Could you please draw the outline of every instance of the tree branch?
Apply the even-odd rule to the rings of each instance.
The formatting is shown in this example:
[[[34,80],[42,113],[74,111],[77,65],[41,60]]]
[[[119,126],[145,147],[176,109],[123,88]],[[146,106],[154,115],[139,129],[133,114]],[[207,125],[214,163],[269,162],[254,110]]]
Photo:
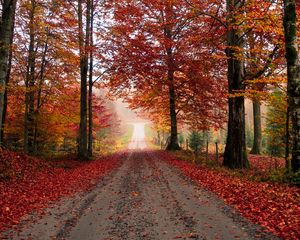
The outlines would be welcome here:
[[[244,78],[246,80],[253,80],[257,78],[258,78],[263,75],[270,66],[276,53],[279,49],[279,45],[277,43],[275,47],[273,50],[270,54],[263,68],[262,68],[255,73],[251,74],[250,72],[250,74],[246,74]]]

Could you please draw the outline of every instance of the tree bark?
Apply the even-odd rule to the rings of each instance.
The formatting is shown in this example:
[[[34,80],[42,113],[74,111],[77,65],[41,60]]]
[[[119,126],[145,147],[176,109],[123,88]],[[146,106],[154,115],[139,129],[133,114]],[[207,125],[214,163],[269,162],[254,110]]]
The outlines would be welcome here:
[[[166,149],[169,150],[179,150],[180,148],[179,144],[178,144],[177,125],[177,119],[176,108],[175,99],[174,80],[174,72],[172,71],[168,71],[169,89],[169,100],[170,110],[171,128],[171,132],[169,144],[168,144]]]
[[[6,77],[5,85],[6,85],[4,94],[4,98],[2,116],[2,127],[0,130],[1,131],[0,136],[0,145],[3,144],[4,144],[4,132],[6,120],[7,110],[8,88],[7,90],[7,88],[9,84],[11,71],[12,62],[12,58],[13,54],[12,47],[14,34],[15,18],[16,1],[13,1],[13,12],[11,30],[10,43],[9,52],[8,63]]]
[[[218,164],[219,160],[219,155],[218,142],[215,143],[216,151],[216,161]]]
[[[250,153],[260,155],[261,153],[262,138],[261,121],[261,104],[259,100],[260,99],[254,98],[253,101],[253,115],[254,133],[253,145],[252,149]]]
[[[171,131],[170,140],[166,148],[168,150],[179,150],[180,148],[178,141],[177,121],[176,104],[176,98],[174,82],[174,74],[175,68],[173,52],[172,48],[172,44],[168,44],[166,42],[167,64],[167,75],[169,91],[169,109],[170,113]],[[172,42],[172,22],[173,6],[171,2],[166,4],[166,21],[165,23],[166,25],[164,29],[164,33],[165,37],[169,40],[170,43]]]
[[[88,99],[89,99],[88,103],[89,107],[89,117],[88,130],[89,128],[88,137],[88,153],[89,157],[92,157],[93,153],[93,111],[92,106],[93,100],[92,102],[93,94],[93,51],[91,48],[89,53],[90,57],[89,76],[89,94]],[[93,46],[93,23],[94,7],[93,0],[91,0],[90,6],[87,7],[87,10],[91,9],[89,10],[87,14],[90,14],[91,19],[90,22],[90,46]]]
[[[291,165],[293,172],[297,172],[300,168],[300,65],[298,57],[297,27],[296,4],[296,0],[284,0],[284,17],[283,22],[284,28],[286,55],[287,64],[288,86],[288,98],[289,108],[291,116],[292,126],[291,137],[292,135],[292,154]]]
[[[46,57],[48,50],[48,46],[49,34],[47,31],[47,36],[46,40],[42,57],[42,61],[41,64],[39,81],[38,88],[37,100],[35,113],[34,130],[34,154],[37,154],[38,150],[38,144],[39,128],[38,123],[40,114],[40,110],[42,106],[42,90],[45,78],[45,69],[47,64]]]
[[[80,125],[79,140],[78,157],[84,160],[88,158],[87,137],[87,86],[88,64],[88,50],[87,52],[88,47],[90,27],[90,17],[87,13],[86,20],[86,33],[84,41],[83,22],[83,17],[82,0],[78,0],[78,20],[79,32],[78,39],[79,37],[80,59],[80,69],[81,83],[80,106]]]
[[[9,55],[11,47],[10,47],[12,39],[14,24],[14,19],[16,4],[16,0],[4,0],[2,4],[2,11],[0,31],[0,129],[0,146],[2,145],[3,137],[3,126],[4,118],[6,113],[5,108],[5,99],[6,83],[8,71],[9,61]]]
[[[287,171],[290,171],[290,161],[289,157],[290,153],[290,145],[289,141],[290,135],[290,114],[289,107],[287,107],[286,118],[286,127],[285,131],[286,129],[285,144],[285,167]]]
[[[206,142],[206,164],[208,161],[208,154],[209,142],[207,137]]]
[[[157,133],[157,140],[156,144],[160,146],[161,144],[161,137],[160,130],[158,130]]]
[[[244,96],[235,96],[229,98],[229,113],[228,126],[227,141],[224,154],[224,158],[223,165],[231,168],[249,168],[249,163],[247,157],[246,149],[245,128],[245,117]],[[245,90],[245,86],[243,82],[244,76],[244,65],[241,59],[236,57],[236,56],[243,47],[243,38],[237,29],[232,26],[236,25],[234,13],[236,9],[241,8],[243,4],[243,1],[237,0],[227,0],[228,22],[229,27],[227,33],[227,47],[226,51],[228,59],[228,80],[229,94],[234,94]]]
[[[24,152],[31,154],[34,152],[34,114],[35,88],[34,90],[35,84],[35,65],[36,60],[35,45],[35,37],[34,20],[35,16],[36,4],[35,0],[31,0],[31,5],[29,25],[29,35],[30,39],[28,53],[28,61],[25,84],[26,86],[25,101],[25,105],[24,128]]]

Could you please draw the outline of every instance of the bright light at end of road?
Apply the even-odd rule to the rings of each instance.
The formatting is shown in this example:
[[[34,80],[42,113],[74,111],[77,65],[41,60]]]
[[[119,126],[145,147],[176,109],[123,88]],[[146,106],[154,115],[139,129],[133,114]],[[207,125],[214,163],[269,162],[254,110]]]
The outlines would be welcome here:
[[[146,147],[145,130],[145,123],[134,123],[133,125],[134,127],[132,137],[128,147],[130,149],[145,149]]]

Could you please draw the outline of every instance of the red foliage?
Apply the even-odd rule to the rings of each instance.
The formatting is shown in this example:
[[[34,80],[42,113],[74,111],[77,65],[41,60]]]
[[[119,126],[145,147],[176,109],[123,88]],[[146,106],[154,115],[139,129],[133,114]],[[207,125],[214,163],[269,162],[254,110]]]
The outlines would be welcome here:
[[[183,173],[191,178],[200,185],[215,193],[220,197],[228,204],[232,206],[240,212],[245,217],[251,221],[264,227],[269,231],[281,237],[288,239],[300,239],[300,207],[299,203],[300,197],[300,189],[284,185],[265,183],[254,182],[242,178],[231,176],[224,172],[220,172],[201,167],[198,167],[190,163],[178,160],[173,156],[165,152],[160,152],[161,158],[166,160],[169,163],[182,170]]]
[[[280,158],[276,157],[272,158],[268,156],[249,155],[250,166],[254,169],[261,172],[269,171],[270,169],[283,168],[284,168],[285,164],[285,162],[284,158]]]
[[[57,200],[63,196],[71,195],[79,191],[85,190],[95,184],[95,181],[117,166],[119,161],[123,154],[117,154],[94,161],[77,163],[73,161],[65,161],[60,164],[68,167],[68,170],[61,167],[52,167],[39,159],[31,158],[13,153],[5,150],[0,150],[0,170],[3,170],[8,161],[13,170],[6,177],[11,179],[6,181],[0,181],[0,232],[17,224],[22,216],[36,210],[46,207],[52,201]]]
[[[107,11],[112,13],[113,20],[104,48],[109,54],[105,54],[108,58],[107,62],[112,64],[111,71],[103,77],[112,94],[118,95],[126,100],[131,108],[137,110],[143,110],[153,122],[160,123],[162,128],[166,124],[170,127],[170,118],[169,114],[170,106],[170,92],[174,91],[176,98],[171,98],[175,105],[173,110],[176,114],[178,124],[188,124],[198,129],[217,128],[221,127],[226,120],[227,86],[225,74],[226,58],[220,35],[225,34],[226,30],[219,22],[197,13],[197,8],[191,7],[192,3],[180,0],[168,1],[154,1],[144,0],[134,3],[130,0],[110,1],[106,2]],[[221,12],[218,4],[202,2],[199,7],[202,11],[212,11],[214,15]]]

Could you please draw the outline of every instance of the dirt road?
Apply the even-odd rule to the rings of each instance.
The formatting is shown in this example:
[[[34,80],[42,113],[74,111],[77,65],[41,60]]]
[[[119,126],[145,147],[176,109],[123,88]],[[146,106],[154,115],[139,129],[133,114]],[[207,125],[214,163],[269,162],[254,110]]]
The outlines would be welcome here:
[[[93,239],[195,239],[254,239],[259,227],[250,224],[210,193],[198,187],[180,174],[176,169],[159,159],[155,152],[147,151],[130,151],[120,167],[100,181],[97,186],[87,193],[81,194],[71,199],[66,199],[61,202],[50,207],[43,216],[32,216],[24,225],[20,233],[12,232],[9,238],[14,239],[70,239],[74,240]],[[272,239],[273,237],[262,234],[259,239]]]

